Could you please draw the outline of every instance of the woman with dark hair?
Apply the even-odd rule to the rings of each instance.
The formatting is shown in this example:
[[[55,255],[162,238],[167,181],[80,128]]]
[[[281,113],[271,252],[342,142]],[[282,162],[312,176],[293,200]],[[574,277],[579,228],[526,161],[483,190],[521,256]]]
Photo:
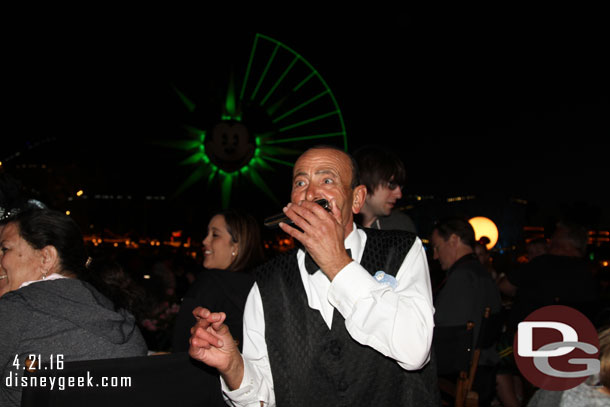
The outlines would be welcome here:
[[[3,369],[0,385],[0,406],[20,405],[21,386],[10,386],[11,381],[6,379],[10,376],[15,380],[22,375],[28,356],[34,354],[39,355],[37,363],[49,363],[52,358],[61,358],[65,361],[113,358],[145,355],[148,350],[132,315],[122,309],[116,311],[112,302],[97,291],[94,287],[80,279],[87,271],[86,265],[88,261],[81,233],[77,225],[70,217],[59,212],[46,209],[24,210],[6,220],[0,235],[0,268],[8,283],[8,292],[0,298],[0,365]]]
[[[173,343],[173,351],[187,351],[189,346],[190,330],[196,322],[192,312],[197,306],[203,306],[209,309],[224,310],[227,315],[226,323],[236,339],[242,343],[242,316],[247,296],[254,282],[254,278],[248,272],[253,268],[263,262],[264,256],[259,225],[251,215],[235,210],[226,210],[213,216],[208,225],[207,235],[203,242],[204,260],[203,265],[207,270],[203,271],[187,292],[183,300],[174,330]]]

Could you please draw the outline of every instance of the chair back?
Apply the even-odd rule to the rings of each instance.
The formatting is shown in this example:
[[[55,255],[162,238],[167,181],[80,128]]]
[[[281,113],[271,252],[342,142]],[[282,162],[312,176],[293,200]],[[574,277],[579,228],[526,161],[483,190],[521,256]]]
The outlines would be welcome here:
[[[468,322],[467,324],[455,326],[438,326],[434,328],[433,345],[437,358],[437,371],[438,375],[447,375],[456,374],[462,371],[468,372],[472,356],[473,346],[473,336],[474,322]]]

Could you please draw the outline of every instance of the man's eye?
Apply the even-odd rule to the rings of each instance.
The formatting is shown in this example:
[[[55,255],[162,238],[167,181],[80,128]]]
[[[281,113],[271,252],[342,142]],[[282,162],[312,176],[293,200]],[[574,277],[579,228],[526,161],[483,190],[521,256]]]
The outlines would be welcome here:
[[[326,184],[330,184],[333,183],[333,180],[329,178],[325,178],[327,179],[324,179],[324,183]]]
[[[396,188],[400,186],[396,183],[392,182],[388,182],[387,187],[391,190],[397,189]]]
[[[295,184],[295,186],[300,187],[305,185],[305,181],[296,181]]]

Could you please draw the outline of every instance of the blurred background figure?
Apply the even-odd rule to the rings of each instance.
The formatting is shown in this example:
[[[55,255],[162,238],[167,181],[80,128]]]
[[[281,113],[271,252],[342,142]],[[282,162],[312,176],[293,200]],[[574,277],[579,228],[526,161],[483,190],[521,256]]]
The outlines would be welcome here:
[[[522,321],[533,311],[544,306],[558,304],[570,306],[580,311],[593,321],[599,309],[599,289],[593,275],[591,262],[585,257],[587,245],[587,230],[581,224],[561,220],[556,226],[555,230],[550,239],[548,253],[536,255],[529,262],[522,265],[507,274],[508,282],[514,286],[516,291],[508,327],[511,332],[515,332],[517,324]]]
[[[198,305],[214,311],[224,311],[227,316],[226,323],[241,349],[243,334],[242,317],[247,296],[254,282],[254,278],[248,272],[263,262],[264,256],[260,228],[253,216],[236,210],[227,210],[214,215],[208,224],[207,235],[203,242],[204,260],[203,265],[207,269],[199,274],[195,282],[186,293],[181,305],[173,335],[173,352],[187,351],[189,347],[190,330],[196,322],[192,312]]]
[[[20,366],[25,366],[29,354],[40,354],[40,363],[49,363],[51,355],[63,355],[64,361],[114,358],[147,355],[146,345],[132,315],[123,309],[116,309],[113,303],[92,286],[79,278],[86,273],[87,258],[82,235],[76,223],[68,216],[59,212],[46,209],[28,209],[6,219],[0,235],[0,266],[8,281],[8,292],[0,298],[0,336],[2,343],[0,350],[0,364],[3,368],[0,386],[0,406],[19,406],[21,397],[21,387],[9,387],[6,380],[7,376],[23,373],[23,369],[18,370],[14,362],[17,355]]]
[[[498,273],[496,271],[493,266],[493,260],[491,254],[487,248],[487,246],[490,242],[489,238],[483,236],[476,242],[474,250],[475,254],[480,262],[486,269],[494,281],[497,281],[498,277]]]
[[[440,220],[434,226],[430,240],[433,248],[434,259],[439,261],[441,268],[447,272],[445,279],[434,299],[435,312],[434,317],[436,327],[465,325],[470,321],[474,322],[474,342],[477,340],[486,306],[490,308],[493,315],[501,312],[501,303],[499,291],[490,274],[480,262],[474,252],[476,243],[474,230],[467,220],[459,217],[452,217]],[[495,367],[499,361],[495,345],[482,349],[476,375],[474,379],[473,388],[479,395],[480,406],[489,406],[493,398],[495,386]],[[439,366],[449,362],[438,359]]]
[[[81,279],[93,285],[98,291],[111,300],[114,305],[116,311],[123,309],[129,311],[135,318],[137,323],[145,318],[147,306],[146,300],[147,294],[143,287],[136,283],[133,279],[118,262],[105,257],[97,257],[90,260],[87,271]]]
[[[549,248],[548,242],[546,238],[539,238],[530,240],[526,244],[526,251],[528,260],[530,261],[539,256],[547,253]]]
[[[406,180],[406,172],[404,164],[396,154],[380,146],[364,146],[355,151],[353,155],[360,172],[360,179],[367,189],[367,194],[365,203],[361,210],[358,222],[365,227],[387,230],[405,230],[416,234],[416,228],[411,218],[401,211],[395,208],[396,204],[402,197],[402,189]]]

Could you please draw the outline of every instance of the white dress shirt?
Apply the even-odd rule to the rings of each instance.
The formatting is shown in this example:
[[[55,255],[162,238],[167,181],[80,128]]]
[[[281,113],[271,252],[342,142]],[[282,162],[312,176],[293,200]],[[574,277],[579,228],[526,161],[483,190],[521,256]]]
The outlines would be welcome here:
[[[394,288],[379,282],[359,264],[366,244],[367,235],[354,225],[354,229],[345,240],[345,247],[351,250],[353,261],[342,269],[331,282],[321,270],[311,275],[305,269],[305,253],[301,249],[297,253],[298,266],[310,308],[318,310],[330,330],[332,322],[334,309],[338,310],[345,319],[346,328],[353,339],[362,344],[370,346],[384,355],[393,359],[405,370],[416,370],[428,363],[434,325],[431,286],[426,256],[421,241],[417,238],[402,263],[396,276],[397,284]],[[263,306],[258,287],[255,283],[245,304],[243,339],[244,374],[240,388],[231,392],[221,378],[222,389],[235,406],[260,406],[262,400],[265,406],[275,406],[275,400],[273,382],[265,338],[265,324]]]

